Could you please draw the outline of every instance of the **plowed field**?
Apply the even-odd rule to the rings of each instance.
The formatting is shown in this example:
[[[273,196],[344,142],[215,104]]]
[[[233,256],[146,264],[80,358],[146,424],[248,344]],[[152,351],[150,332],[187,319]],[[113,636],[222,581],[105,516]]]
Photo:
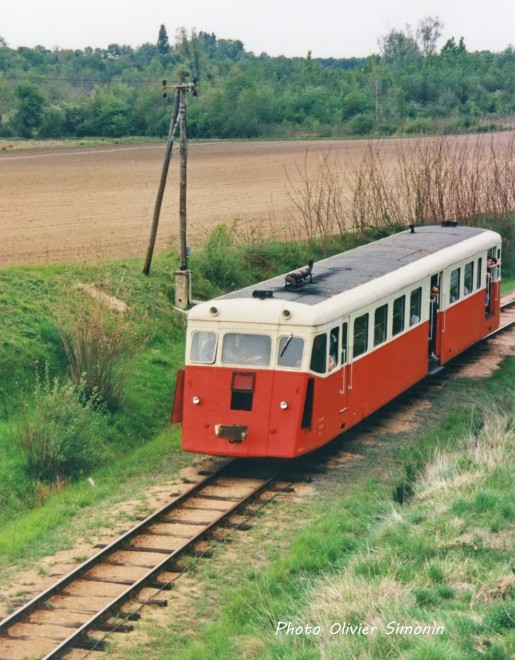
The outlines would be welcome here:
[[[13,150],[9,144],[0,142],[0,265],[93,261],[145,255],[165,149],[165,142],[90,147],[40,148],[36,145],[24,150]],[[290,208],[292,187],[299,184],[306,160],[311,171],[326,154],[336,155],[349,168],[361,163],[367,141],[277,141],[273,142],[220,142],[190,143],[188,165],[188,242],[195,247],[204,240],[210,228],[219,223],[230,223],[237,218],[253,227],[261,226],[267,232],[281,233]],[[178,207],[179,151],[173,154],[163,206],[156,249],[162,250],[176,244],[179,233]],[[394,153],[396,140],[383,143],[383,154]]]

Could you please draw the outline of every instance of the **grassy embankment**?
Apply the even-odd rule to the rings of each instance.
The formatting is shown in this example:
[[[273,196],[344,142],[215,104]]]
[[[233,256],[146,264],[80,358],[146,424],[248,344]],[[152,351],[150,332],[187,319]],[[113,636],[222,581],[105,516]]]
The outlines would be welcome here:
[[[168,426],[176,370],[183,364],[185,319],[174,308],[173,272],[176,266],[175,257],[157,256],[149,279],[142,275],[140,261],[92,266],[65,266],[12,268],[0,271],[0,312],[4,320],[0,348],[0,367],[3,377],[0,389],[0,567],[24,561],[30,562],[71,542],[76,532],[64,532],[67,525],[87,508],[110,499],[114,502],[122,500],[139,484],[155,478],[165,479],[193,458],[180,453],[179,430]],[[67,310],[77,311],[76,305],[87,305],[87,295],[73,287],[78,283],[92,283],[109,294],[117,293],[132,309],[129,319],[137,350],[130,358],[130,366],[121,403],[107,415],[105,420],[106,448],[96,464],[90,467],[75,481],[59,478],[53,481],[36,478],[27,473],[27,458],[18,441],[33,408],[35,384],[44,380],[45,369],[61,381],[67,379],[66,355],[59,333]],[[206,298],[218,294],[225,288],[243,286],[264,277],[291,269],[308,261],[308,256],[322,257],[373,236],[345,237],[306,247],[304,242],[285,244],[258,241],[242,246],[233,243],[231,232],[218,227],[203,252],[192,257],[195,296]],[[93,489],[86,480],[90,475],[98,486]],[[88,526],[79,533],[88,535]]]
[[[317,657],[322,644],[325,653],[341,658],[342,644],[333,647],[338,636],[274,636],[274,624],[280,620],[326,627],[329,620],[355,622],[442,622],[446,632],[442,637],[386,636],[344,638],[351,654],[378,656],[405,652],[428,658],[428,645],[436,644],[435,657],[466,657],[479,644],[495,657],[507,657],[510,642],[508,628],[513,612],[506,580],[509,575],[509,556],[505,546],[513,516],[509,455],[511,448],[509,418],[513,419],[512,361],[489,381],[459,382],[436,402],[437,414],[427,422],[432,430],[411,449],[409,435],[401,439],[407,446],[381,456],[380,466],[360,474],[353,487],[318,499],[318,516],[304,508],[305,525],[294,535],[290,529],[276,544],[264,543],[263,572],[239,564],[240,576],[249,585],[223,594],[224,608],[217,596],[195,605],[206,624],[192,626],[197,638],[178,636],[173,652],[188,657],[242,657]],[[30,402],[36,373],[47,362],[53,374],[64,377],[65,361],[54,311],[62,307],[74,281],[96,282],[114,293],[121,279],[124,266],[31,268],[3,270],[0,303],[5,320],[0,359],[4,379],[1,392],[0,549],[2,571],[7,579],[10,564],[28,565],[104,525],[106,511],[159,479],[166,479],[193,458],[180,455],[178,430],[165,430],[175,368],[182,362],[184,318],[173,310],[172,259],[159,257],[148,280],[140,275],[140,264],[129,264],[120,295],[133,309],[133,323],[149,337],[133,363],[122,405],[110,415],[108,460],[89,474],[98,486],[93,489],[84,478],[72,483],[46,484],[29,479],[13,437],[23,418],[20,396]],[[217,292],[207,278],[216,276],[221,287],[240,286],[306,262],[306,246],[255,243],[242,249],[232,245],[225,231],[219,230],[197,262],[196,296],[207,296]],[[472,414],[471,391],[479,401],[491,389],[505,433],[487,442],[484,457],[477,453],[492,422],[484,412]],[[440,488],[429,488],[423,472],[435,459],[436,446],[451,454],[437,460]],[[170,634],[151,640],[163,658],[170,652]],[[391,492],[399,493],[400,479],[409,494],[402,505],[393,502]],[[343,243],[326,245],[325,253],[343,249]],[[359,591],[363,598],[347,597]]]

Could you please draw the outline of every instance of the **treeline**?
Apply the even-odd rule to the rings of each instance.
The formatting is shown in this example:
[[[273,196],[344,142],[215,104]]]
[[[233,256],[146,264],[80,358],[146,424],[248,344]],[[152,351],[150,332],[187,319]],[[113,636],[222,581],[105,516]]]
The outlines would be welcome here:
[[[240,138],[377,136],[496,130],[511,126],[515,112],[515,52],[511,46],[499,53],[468,51],[462,39],[451,38],[440,48],[436,48],[443,27],[437,18],[425,18],[415,32],[394,30],[379,40],[379,54],[360,59],[328,59],[276,57],[248,52],[241,41],[218,39],[214,34],[179,31],[173,45],[169,41],[165,26],[161,26],[156,43],[135,47],[113,44],[104,49],[71,50],[21,47],[13,49],[0,37],[0,136],[32,138],[159,136],[167,135],[173,92],[162,98],[162,80],[177,81],[180,71],[187,71],[188,80],[199,79],[199,95],[190,99],[188,110],[188,131],[191,138]]]

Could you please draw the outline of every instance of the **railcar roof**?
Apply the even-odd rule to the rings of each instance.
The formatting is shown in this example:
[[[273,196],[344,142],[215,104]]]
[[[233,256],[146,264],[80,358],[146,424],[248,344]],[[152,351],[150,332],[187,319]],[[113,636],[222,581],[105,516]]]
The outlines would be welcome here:
[[[493,233],[484,229],[473,227],[454,227],[428,226],[416,228],[415,233],[407,231],[393,235],[315,263],[313,269],[313,283],[306,282],[298,287],[285,287],[285,275],[278,276],[267,281],[223,295],[218,299],[252,298],[255,291],[272,292],[273,298],[311,305],[315,305],[336,295],[355,288],[421,259],[484,233]]]

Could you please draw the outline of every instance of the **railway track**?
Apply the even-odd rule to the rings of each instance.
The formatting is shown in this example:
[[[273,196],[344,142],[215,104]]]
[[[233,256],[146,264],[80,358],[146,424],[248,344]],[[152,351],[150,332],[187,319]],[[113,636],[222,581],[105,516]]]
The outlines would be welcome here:
[[[200,553],[197,546],[224,526],[234,526],[230,519],[258,496],[271,488],[281,477],[285,464],[277,460],[244,462],[237,459],[228,462],[157,511],[12,614],[0,623],[0,660],[17,660],[23,658],[59,658],[76,648],[85,651],[102,651],[105,647],[105,635],[115,631],[124,632],[130,629],[129,620],[139,615],[123,613],[124,603],[135,600],[141,604],[163,604],[162,595],[184,571],[180,559]],[[486,340],[515,325],[515,297],[502,302],[501,326],[484,340],[453,360],[447,372],[457,372],[469,352],[480,351]],[[412,397],[425,390],[424,380],[400,397]],[[363,422],[370,426],[382,411],[378,412]],[[395,407],[395,400],[382,412],[387,416],[389,406]]]
[[[135,599],[143,603],[163,604],[162,595],[184,571],[180,559],[200,554],[197,546],[222,526],[231,526],[231,517],[274,485],[285,465],[279,461],[255,461],[245,464],[237,459],[228,462],[151,515],[5,619],[0,624],[0,660],[15,660],[26,658],[59,658],[73,649],[102,651],[106,646],[101,633],[130,630],[126,620],[131,617],[121,613],[124,603]]]

